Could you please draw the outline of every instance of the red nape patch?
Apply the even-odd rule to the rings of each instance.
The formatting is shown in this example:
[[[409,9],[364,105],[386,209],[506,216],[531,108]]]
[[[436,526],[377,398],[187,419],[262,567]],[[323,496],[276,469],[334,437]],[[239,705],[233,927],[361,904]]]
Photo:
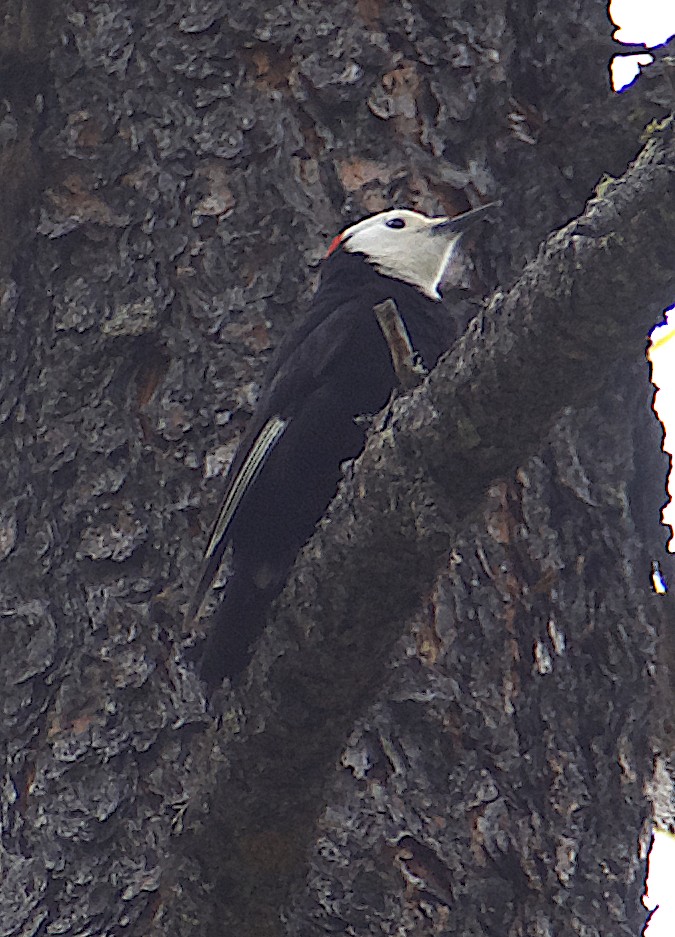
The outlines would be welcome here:
[[[335,250],[339,248],[343,240],[344,232],[333,238],[325,255],[325,258],[329,257]]]

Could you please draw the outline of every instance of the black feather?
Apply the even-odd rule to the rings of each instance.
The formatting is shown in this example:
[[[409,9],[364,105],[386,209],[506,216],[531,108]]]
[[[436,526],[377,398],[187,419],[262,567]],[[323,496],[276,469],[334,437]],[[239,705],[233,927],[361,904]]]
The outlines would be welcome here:
[[[444,304],[429,298],[414,286],[379,274],[363,256],[338,249],[323,262],[320,284],[305,318],[282,342],[271,364],[262,395],[226,479],[226,501],[262,431],[275,419],[283,420],[283,430],[266,453],[261,467],[242,495],[222,536],[213,543],[189,615],[196,615],[215,578],[226,547],[232,545],[232,571],[205,646],[200,673],[211,687],[221,682],[224,676],[235,677],[249,662],[252,644],[262,631],[269,605],[281,590],[298,550],[305,544],[336,491],[343,461],[356,457],[364,446],[366,426],[354,418],[382,410],[397,384],[389,350],[372,307],[388,298],[393,299],[408,331],[413,347],[426,367],[430,369],[455,338],[456,328]]]

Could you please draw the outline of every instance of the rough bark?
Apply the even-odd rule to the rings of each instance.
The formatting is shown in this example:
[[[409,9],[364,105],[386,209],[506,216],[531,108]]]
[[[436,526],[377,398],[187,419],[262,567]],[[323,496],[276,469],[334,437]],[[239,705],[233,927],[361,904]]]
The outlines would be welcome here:
[[[554,934],[638,934],[653,758],[672,750],[672,713],[665,704],[672,653],[657,646],[671,599],[650,593],[648,569],[666,537],[656,524],[666,468],[649,404],[644,336],[673,293],[672,127],[653,128],[635,165],[642,128],[664,111],[655,81],[617,99],[607,86],[608,28],[601,5],[356,3],[85,3],[38,4],[5,3],[0,72],[3,79],[0,411],[3,496],[0,511],[0,605],[4,756],[0,902],[0,934]],[[326,237],[361,214],[394,204],[452,212],[494,197],[505,201],[500,223],[470,248],[476,266],[461,279],[476,295],[498,285],[502,291],[423,386],[394,404],[295,570],[243,686],[209,714],[185,656],[194,636],[181,633],[181,613],[220,488],[219,474],[250,408],[270,350],[298,314]],[[603,172],[622,179],[602,184],[580,223],[576,223]],[[469,305],[458,288],[450,297],[460,318]]]

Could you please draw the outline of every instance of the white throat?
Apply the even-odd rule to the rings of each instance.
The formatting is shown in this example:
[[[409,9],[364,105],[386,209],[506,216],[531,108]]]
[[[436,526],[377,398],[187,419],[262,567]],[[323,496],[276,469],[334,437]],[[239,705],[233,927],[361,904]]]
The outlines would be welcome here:
[[[339,243],[345,251],[364,254],[376,270],[385,276],[391,277],[413,285],[430,299],[440,300],[438,287],[457,247],[461,233],[442,226],[448,220],[443,217],[430,218],[419,213],[403,209],[394,209],[368,218],[347,229],[339,239]]]
[[[410,252],[396,253],[391,256],[375,257],[371,258],[372,265],[383,275],[397,278],[416,287],[429,298],[440,301],[441,297],[438,289],[458,244],[459,235],[451,243],[445,242],[432,246],[443,249],[435,251],[428,250],[415,255]]]

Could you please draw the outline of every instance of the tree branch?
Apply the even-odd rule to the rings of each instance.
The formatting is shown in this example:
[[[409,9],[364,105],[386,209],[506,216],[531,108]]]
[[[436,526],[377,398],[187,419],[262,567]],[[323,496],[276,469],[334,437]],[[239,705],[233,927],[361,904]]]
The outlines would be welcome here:
[[[495,296],[449,355],[445,356],[421,387],[395,401],[378,422],[360,459],[347,475],[327,517],[299,559],[240,693],[225,701],[225,736],[230,738],[233,767],[212,805],[211,821],[217,817],[234,847],[228,860],[218,855],[224,876],[236,878],[241,896],[260,875],[260,858],[247,848],[254,830],[274,830],[284,844],[283,861],[303,846],[304,833],[321,805],[321,790],[326,768],[357,715],[382,684],[388,654],[421,601],[420,588],[428,591],[462,521],[478,510],[487,485],[498,476],[508,476],[539,445],[563,408],[591,403],[624,366],[642,356],[647,333],[675,292],[675,254],[672,235],[675,209],[671,179],[675,161],[674,129],[671,121],[651,136],[638,158],[622,178],[605,185],[588,204],[583,216],[552,235],[509,292]],[[274,881],[286,888],[280,870]],[[236,899],[229,911],[237,915]]]
[[[416,358],[416,353],[412,346],[407,330],[393,299],[389,298],[373,307],[374,312],[388,346],[395,373],[402,388],[409,390],[418,385],[427,372]]]

